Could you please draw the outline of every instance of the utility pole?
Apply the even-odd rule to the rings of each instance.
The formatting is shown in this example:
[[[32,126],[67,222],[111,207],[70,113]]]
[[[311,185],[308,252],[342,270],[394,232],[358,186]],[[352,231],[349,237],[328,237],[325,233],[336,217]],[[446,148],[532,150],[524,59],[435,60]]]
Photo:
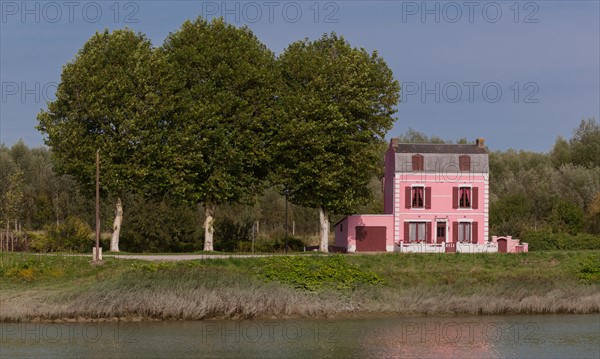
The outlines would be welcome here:
[[[100,196],[99,173],[100,161],[99,152],[99,148],[96,153],[96,196],[95,211],[96,221],[95,252],[95,256],[94,261],[98,263],[100,262],[100,248],[99,244],[100,240]]]
[[[288,249],[288,189],[285,189],[284,194],[285,192],[285,246],[285,253],[287,253]]]

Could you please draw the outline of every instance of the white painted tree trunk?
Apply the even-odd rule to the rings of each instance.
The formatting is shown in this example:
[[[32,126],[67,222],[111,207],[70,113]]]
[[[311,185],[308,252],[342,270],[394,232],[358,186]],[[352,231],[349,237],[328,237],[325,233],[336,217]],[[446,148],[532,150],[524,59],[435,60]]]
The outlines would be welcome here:
[[[204,226],[205,234],[204,251],[213,251],[213,246],[214,224],[214,217],[215,205],[205,205],[205,219]]]
[[[321,239],[320,244],[320,251],[326,253],[328,252],[329,233],[330,229],[329,214],[325,209],[319,207],[320,225],[320,235]]]
[[[123,210],[121,198],[117,196],[115,207],[115,216],[113,224],[113,231],[110,244],[110,252],[119,252],[119,239],[123,216]]]

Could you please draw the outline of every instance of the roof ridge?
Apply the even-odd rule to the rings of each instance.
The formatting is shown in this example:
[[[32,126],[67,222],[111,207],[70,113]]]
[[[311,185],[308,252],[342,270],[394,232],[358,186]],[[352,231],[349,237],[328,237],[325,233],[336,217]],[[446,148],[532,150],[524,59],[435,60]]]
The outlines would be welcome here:
[[[444,143],[418,143],[402,142],[398,142],[398,144],[413,145],[469,145],[474,146],[477,144],[475,143],[460,144]]]

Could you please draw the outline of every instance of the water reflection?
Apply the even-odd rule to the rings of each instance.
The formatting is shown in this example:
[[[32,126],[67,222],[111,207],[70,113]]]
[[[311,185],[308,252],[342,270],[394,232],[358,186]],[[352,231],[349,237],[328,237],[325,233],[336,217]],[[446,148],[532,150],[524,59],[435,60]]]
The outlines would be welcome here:
[[[133,358],[161,357],[240,358],[410,358],[416,357],[455,358],[600,357],[600,315],[546,315],[540,316],[424,317],[408,318],[404,317],[334,320],[289,320],[174,322],[107,323],[8,323],[0,324],[0,357],[77,358]]]

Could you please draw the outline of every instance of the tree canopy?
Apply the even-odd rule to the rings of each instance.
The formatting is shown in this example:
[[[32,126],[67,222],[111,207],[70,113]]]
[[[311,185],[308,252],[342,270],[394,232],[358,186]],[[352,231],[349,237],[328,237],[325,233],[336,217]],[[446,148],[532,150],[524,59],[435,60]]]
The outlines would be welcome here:
[[[96,150],[100,150],[102,171],[101,186],[103,192],[118,195],[141,188],[146,179],[147,167],[140,162],[146,152],[145,131],[146,125],[154,119],[153,105],[156,97],[156,88],[152,87],[153,76],[152,72],[153,50],[150,42],[144,35],[126,29],[94,34],[84,45],[73,61],[64,66],[55,100],[47,104],[49,108],[38,115],[38,129],[46,136],[45,143],[51,147],[56,170],[60,173],[70,174],[86,188],[93,188]],[[120,197],[117,197],[117,215],[115,219],[115,237],[110,249],[118,251],[118,230],[120,226]]]
[[[202,203],[206,210],[205,249],[212,250],[212,215],[217,205],[247,200],[259,192],[267,175],[270,161],[270,143],[273,138],[273,117],[276,95],[274,65],[274,54],[264,46],[248,28],[240,28],[227,24],[221,18],[210,21],[200,18],[193,21],[186,21],[178,31],[169,35],[161,50],[166,62],[169,75],[164,95],[168,97],[164,102],[173,101],[173,110],[167,118],[160,142],[162,146],[158,165],[165,176],[165,182],[170,183],[169,193],[190,202]]]
[[[321,234],[321,250],[325,251],[329,229],[328,213],[350,213],[370,199],[369,183],[380,170],[382,161],[381,153],[384,136],[393,125],[400,88],[391,71],[383,60],[376,52],[369,54],[366,50],[354,48],[342,37],[332,34],[327,34],[315,41],[304,40],[291,44],[278,59],[278,69],[281,80],[281,102],[283,118],[273,151],[277,168],[276,180],[294,203],[320,209],[323,220]]]
[[[73,61],[64,66],[55,100],[48,103],[48,109],[41,112],[38,116],[39,123],[38,128],[46,137],[45,142],[52,150],[55,167],[58,172],[71,174],[83,184],[93,188],[96,149],[100,149],[102,157],[102,189],[110,193],[129,189],[138,181],[143,179],[143,169],[136,167],[136,158],[143,145],[142,137],[143,121],[149,116],[147,99],[148,93],[147,83],[149,74],[147,68],[151,62],[152,52],[151,44],[144,36],[125,29],[112,32],[97,33],[90,38],[79,52]]]

